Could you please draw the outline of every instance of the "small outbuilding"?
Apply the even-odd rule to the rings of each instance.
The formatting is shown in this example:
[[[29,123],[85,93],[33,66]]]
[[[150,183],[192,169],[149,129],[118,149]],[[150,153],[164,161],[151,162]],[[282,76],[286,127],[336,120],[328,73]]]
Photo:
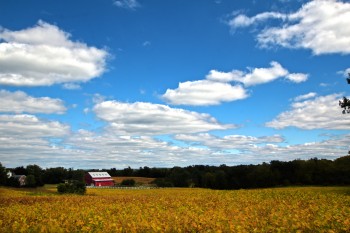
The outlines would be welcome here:
[[[85,181],[86,185],[91,186],[114,186],[114,181],[110,175],[106,172],[87,172],[85,175]]]

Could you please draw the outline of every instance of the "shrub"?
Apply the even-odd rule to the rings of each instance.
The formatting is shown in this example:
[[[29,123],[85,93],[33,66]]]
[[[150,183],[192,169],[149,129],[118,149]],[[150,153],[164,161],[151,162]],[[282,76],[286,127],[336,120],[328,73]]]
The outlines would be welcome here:
[[[78,181],[72,180],[74,181],[69,181],[68,183],[60,184],[57,186],[57,190],[58,192],[63,194],[64,193],[70,193],[84,195],[86,192],[86,187],[84,182]]]
[[[121,183],[121,185],[128,186],[135,186],[135,182],[136,183],[134,179],[124,179]]]

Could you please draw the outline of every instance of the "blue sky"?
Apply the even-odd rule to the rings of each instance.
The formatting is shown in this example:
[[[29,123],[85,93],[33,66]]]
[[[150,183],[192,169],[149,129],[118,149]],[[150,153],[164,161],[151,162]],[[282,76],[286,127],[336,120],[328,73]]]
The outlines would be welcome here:
[[[349,96],[350,88],[345,79],[350,69],[349,57],[350,51],[350,3],[346,1],[325,0],[303,1],[240,1],[218,0],[193,1],[177,0],[135,0],[33,1],[3,0],[0,4],[0,162],[7,167],[37,164],[43,167],[103,168],[188,166],[196,164],[219,165],[256,164],[273,160],[287,161],[297,159],[322,158],[333,159],[346,155],[350,149],[350,114],[342,114],[337,102],[344,96]]]

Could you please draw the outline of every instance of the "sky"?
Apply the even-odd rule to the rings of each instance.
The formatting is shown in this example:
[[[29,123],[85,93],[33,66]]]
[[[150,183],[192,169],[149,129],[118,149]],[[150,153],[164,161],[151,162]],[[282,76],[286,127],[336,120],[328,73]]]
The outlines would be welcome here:
[[[90,168],[165,167],[200,165],[222,165],[258,164],[275,160],[286,161],[315,158],[332,160],[347,155],[350,148],[350,114],[343,114],[337,102],[344,96],[350,96],[350,86],[345,81],[350,68],[350,1],[322,0],[305,1],[301,0],[248,1],[238,0],[104,0],[46,1],[0,0],[0,161],[5,168],[36,164],[42,167]]]

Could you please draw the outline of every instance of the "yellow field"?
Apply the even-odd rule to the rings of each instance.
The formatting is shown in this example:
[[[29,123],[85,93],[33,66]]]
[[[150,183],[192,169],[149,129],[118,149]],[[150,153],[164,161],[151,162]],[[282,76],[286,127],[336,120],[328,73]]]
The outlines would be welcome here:
[[[259,189],[254,190],[221,191],[202,189],[164,189],[142,190],[89,189],[86,196],[68,195],[55,195],[55,187],[28,190],[0,188],[0,232],[142,232],[350,232],[350,188],[320,188],[316,187],[298,188]]]

